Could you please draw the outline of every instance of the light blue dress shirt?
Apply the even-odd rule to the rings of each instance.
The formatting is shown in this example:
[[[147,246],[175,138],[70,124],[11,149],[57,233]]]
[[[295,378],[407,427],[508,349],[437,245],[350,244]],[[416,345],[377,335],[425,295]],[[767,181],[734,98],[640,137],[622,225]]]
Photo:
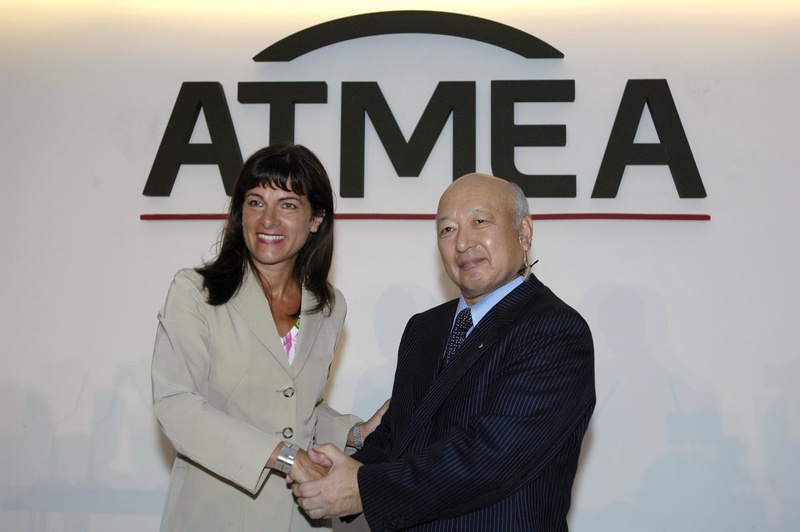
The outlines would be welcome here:
[[[512,291],[524,282],[523,276],[517,276],[511,281],[483,297],[478,303],[471,307],[467,304],[463,296],[460,296],[455,316],[462,310],[469,307],[471,311],[473,326],[466,332],[467,337],[483,317],[499,302]]]

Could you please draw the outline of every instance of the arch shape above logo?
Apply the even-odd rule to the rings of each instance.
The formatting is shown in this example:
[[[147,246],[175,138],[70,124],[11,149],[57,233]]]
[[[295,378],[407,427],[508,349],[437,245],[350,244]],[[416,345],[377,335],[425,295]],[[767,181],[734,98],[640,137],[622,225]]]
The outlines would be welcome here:
[[[478,41],[502,48],[527,58],[564,58],[563,53],[545,42],[525,32],[504,24],[473,16],[435,11],[390,11],[364,14],[346,17],[319,24],[297,32],[277,42],[263,50],[253,58],[256,62],[290,61],[309,52],[344,41],[358,38],[388,34],[419,33],[460,37]]]

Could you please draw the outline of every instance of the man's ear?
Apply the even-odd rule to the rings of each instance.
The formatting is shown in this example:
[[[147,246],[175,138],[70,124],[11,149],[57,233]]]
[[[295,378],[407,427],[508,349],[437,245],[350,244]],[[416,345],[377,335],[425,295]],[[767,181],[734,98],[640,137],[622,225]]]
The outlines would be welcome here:
[[[531,218],[529,215],[525,215],[520,221],[519,228],[519,236],[520,242],[523,248],[526,252],[531,249],[531,244],[533,233],[533,226]]]

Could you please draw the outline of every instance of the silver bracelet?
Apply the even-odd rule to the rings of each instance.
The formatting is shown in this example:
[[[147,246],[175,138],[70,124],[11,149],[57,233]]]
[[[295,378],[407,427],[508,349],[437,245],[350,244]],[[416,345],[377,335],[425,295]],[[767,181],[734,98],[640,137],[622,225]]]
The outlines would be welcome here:
[[[361,434],[361,425],[364,423],[356,423],[353,427],[353,436],[354,448],[361,449],[363,445]]]
[[[298,448],[290,443],[284,442],[284,446],[281,450],[276,460],[274,467],[277,470],[285,474],[288,474],[294,464]]]

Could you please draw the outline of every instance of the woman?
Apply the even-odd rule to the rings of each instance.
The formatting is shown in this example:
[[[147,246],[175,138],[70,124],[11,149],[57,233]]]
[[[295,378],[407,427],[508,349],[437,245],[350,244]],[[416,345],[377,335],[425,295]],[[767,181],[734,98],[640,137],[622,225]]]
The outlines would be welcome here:
[[[361,440],[379,424],[384,407],[362,426],[358,417],[340,414],[323,402],[322,395],[347,308],[343,296],[327,282],[333,250],[333,195],[327,173],[313,153],[300,145],[278,145],[260,149],[245,162],[235,185],[219,254],[216,259],[200,268],[182,270],[175,276],[159,318],[152,368],[154,410],[163,431],[177,451],[161,530],[248,530],[276,531],[317,530],[330,522],[311,522],[298,508],[284,479],[294,461],[309,463],[305,450],[315,441],[360,447]]]

